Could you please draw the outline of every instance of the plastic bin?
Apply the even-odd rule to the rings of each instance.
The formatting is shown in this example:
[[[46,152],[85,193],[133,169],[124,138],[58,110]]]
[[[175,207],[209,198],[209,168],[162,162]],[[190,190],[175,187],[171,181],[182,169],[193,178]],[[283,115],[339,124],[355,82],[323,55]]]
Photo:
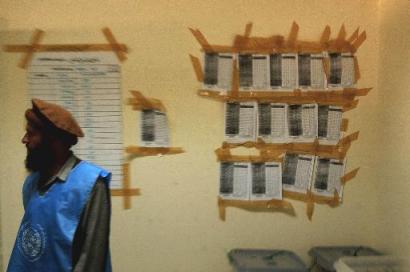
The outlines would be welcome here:
[[[405,272],[404,268],[403,261],[397,258],[390,256],[362,256],[360,257],[342,257],[335,263],[334,267],[336,270],[336,272]]]
[[[290,251],[282,250],[248,249],[232,249],[228,254],[229,259],[236,272],[307,272],[307,268],[305,265],[297,255]]]
[[[355,256],[378,256],[383,254],[373,249],[368,247],[358,246],[339,246],[337,247],[314,247],[309,251],[309,255],[313,257],[313,262],[323,271],[327,271],[332,272],[336,271],[334,267],[334,263],[342,257]]]

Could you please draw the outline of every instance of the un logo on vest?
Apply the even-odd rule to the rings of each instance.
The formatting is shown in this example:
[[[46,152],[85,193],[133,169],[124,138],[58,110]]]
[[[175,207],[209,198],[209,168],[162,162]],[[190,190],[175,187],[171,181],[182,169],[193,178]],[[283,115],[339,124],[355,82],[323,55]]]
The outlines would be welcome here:
[[[37,260],[41,257],[44,252],[45,247],[46,237],[45,233],[42,227],[38,224],[33,225],[26,223],[19,229],[18,240],[18,247],[21,253],[28,261],[33,262]]]

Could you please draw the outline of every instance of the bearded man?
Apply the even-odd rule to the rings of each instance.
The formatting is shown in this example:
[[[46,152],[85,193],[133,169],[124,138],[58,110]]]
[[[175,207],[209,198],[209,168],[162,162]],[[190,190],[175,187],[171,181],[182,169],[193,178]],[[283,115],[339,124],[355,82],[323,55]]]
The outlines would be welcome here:
[[[107,171],[86,161],[82,161],[74,155],[70,148],[78,142],[78,137],[84,137],[83,132],[71,114],[60,106],[37,99],[32,99],[32,108],[25,111],[25,117],[27,121],[26,132],[21,142],[27,147],[26,168],[30,173],[23,184],[23,203],[25,212],[21,223],[7,269],[8,272],[62,272],[66,271],[83,272],[87,271],[100,272],[111,271],[111,266],[109,250],[109,231],[111,208],[109,186],[111,174]]]

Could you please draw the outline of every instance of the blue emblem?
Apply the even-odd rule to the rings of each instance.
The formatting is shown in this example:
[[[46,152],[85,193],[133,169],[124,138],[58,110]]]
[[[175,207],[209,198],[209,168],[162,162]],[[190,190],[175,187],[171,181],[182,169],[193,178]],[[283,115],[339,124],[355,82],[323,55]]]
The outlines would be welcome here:
[[[32,262],[36,261],[43,255],[45,247],[46,240],[46,236],[44,231],[41,225],[37,224],[33,225],[26,223],[20,228],[18,235],[18,247],[21,253],[28,261]]]

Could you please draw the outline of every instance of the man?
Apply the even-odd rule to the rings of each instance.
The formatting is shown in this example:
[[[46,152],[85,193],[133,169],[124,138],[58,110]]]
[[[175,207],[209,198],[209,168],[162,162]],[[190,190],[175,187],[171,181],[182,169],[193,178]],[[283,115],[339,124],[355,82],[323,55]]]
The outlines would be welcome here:
[[[98,272],[112,271],[109,252],[109,229],[111,208],[109,188],[109,183],[111,176],[109,172],[88,162],[79,160],[69,148],[77,143],[79,137],[84,137],[82,130],[69,112],[60,106],[37,99],[32,99],[32,108],[26,111],[25,116],[27,121],[26,132],[22,140],[27,149],[26,166],[30,173],[23,184],[23,202],[25,211],[8,266],[7,272],[27,271],[56,272],[70,271],[79,272],[89,271]]]

